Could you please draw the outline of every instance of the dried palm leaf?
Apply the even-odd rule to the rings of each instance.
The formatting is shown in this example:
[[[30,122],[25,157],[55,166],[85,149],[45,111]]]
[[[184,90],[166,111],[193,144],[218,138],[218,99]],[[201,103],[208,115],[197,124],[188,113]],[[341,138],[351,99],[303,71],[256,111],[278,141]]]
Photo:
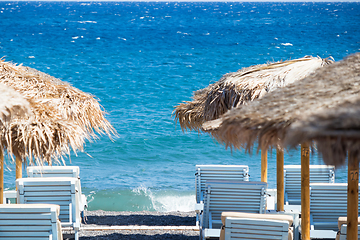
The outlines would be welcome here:
[[[100,133],[106,133],[109,137],[116,132],[109,122],[105,118],[105,113],[102,106],[99,103],[92,95],[85,93],[76,88],[72,87],[71,85],[51,76],[31,68],[13,64],[2,60],[0,60],[0,82],[8,86],[12,87],[17,91],[21,93],[25,98],[40,99],[49,106],[58,108],[64,119],[69,119],[75,122],[94,137],[95,137],[95,132]]]
[[[206,121],[217,119],[226,112],[231,109],[246,104],[250,101],[263,97],[264,95],[277,89],[304,78],[317,69],[325,65],[332,63],[333,61],[329,59],[322,59],[318,57],[304,56],[306,57],[297,59],[253,66],[241,69],[237,72],[224,75],[219,81],[205,88],[195,92],[192,101],[182,103],[175,108],[174,112],[175,120],[179,121],[180,125],[183,130],[200,130],[202,124]]]
[[[69,120],[65,120],[57,109],[34,100],[30,103],[32,115],[21,117],[22,118],[15,117],[7,124],[1,128],[1,145],[6,149],[9,154],[13,154],[22,159],[28,159],[29,164],[43,165],[45,162],[51,165],[54,162],[58,164],[60,163],[64,164],[63,155],[70,154],[71,149],[75,152],[82,149],[86,139],[90,140],[91,139],[90,135],[86,132],[77,124],[73,121]]]
[[[28,101],[23,98],[20,93],[17,92],[11,88],[6,86],[2,84],[0,84],[0,126],[2,126],[6,123],[7,123],[14,117],[22,117],[27,114],[31,113],[30,109],[30,105]]]
[[[344,91],[349,93],[346,99],[339,99],[335,98],[336,106],[332,107],[323,108],[303,116],[299,120],[291,125],[285,139],[285,144],[289,145],[293,147],[302,142],[309,141],[315,141],[319,151],[322,155],[324,160],[329,164],[337,165],[341,165],[345,163],[346,156],[349,151],[360,157],[360,97],[359,92],[352,92],[351,96],[348,88],[353,88],[346,84],[343,84]],[[334,81],[341,81],[345,78],[349,79],[346,81],[354,85],[360,85],[360,52],[335,65],[328,71],[318,75],[319,79],[331,79]]]
[[[360,102],[360,54],[356,54],[333,64],[320,69],[303,80],[299,81],[277,90],[247,105],[247,108],[237,108],[232,110],[225,114],[219,119],[207,122],[203,126],[203,131],[210,131],[213,136],[230,147],[238,148],[242,147],[250,151],[257,140],[260,149],[272,146],[285,146],[284,142],[285,138],[290,139],[293,146],[304,141],[318,138],[319,149],[326,157],[326,150],[333,156],[339,156],[328,147],[338,145],[337,149],[342,148],[346,149],[342,143],[345,135],[341,135],[341,128],[350,134],[353,128],[357,129],[359,122],[358,114],[353,114],[353,119],[345,121],[346,114],[339,118],[334,118],[335,114],[341,115],[345,111],[349,114],[358,110],[358,105]],[[302,129],[302,127],[294,128],[293,133],[290,138],[287,134],[290,134],[289,127],[294,123],[304,118],[304,126],[308,126],[308,128],[304,128],[309,135],[305,134],[301,135],[298,131]],[[341,159],[329,158],[324,158],[325,163],[338,165],[344,161],[344,154]],[[313,132],[314,128],[310,128],[310,124],[315,124],[320,132]],[[331,140],[323,142],[327,147],[321,147],[322,141],[326,138]],[[339,130],[336,135],[331,136],[330,132]],[[328,131],[321,129],[320,125],[328,127]],[[357,137],[355,143],[359,143],[360,137]],[[339,125],[343,118],[345,122]],[[349,105],[353,108],[346,109]],[[350,146],[354,144],[349,142]]]
[[[31,110],[33,114],[32,118],[14,118],[7,126],[0,129],[2,133],[1,145],[5,148],[9,154],[13,154],[24,160],[27,158],[30,164],[34,163],[40,165],[46,162],[51,165],[53,161],[56,163],[63,163],[63,156],[73,151],[82,150],[85,140],[90,140],[96,136],[96,132],[100,133],[104,132],[109,135],[114,134],[115,130],[105,118],[101,105],[92,96],[81,91],[57,79],[33,69],[5,62],[0,59],[0,83],[10,86],[23,95],[25,99],[29,100]]]

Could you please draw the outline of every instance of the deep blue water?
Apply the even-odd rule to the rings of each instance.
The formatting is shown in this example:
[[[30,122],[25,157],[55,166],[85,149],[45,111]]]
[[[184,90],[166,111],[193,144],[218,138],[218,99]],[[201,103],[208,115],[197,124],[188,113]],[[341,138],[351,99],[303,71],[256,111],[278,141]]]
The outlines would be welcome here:
[[[171,114],[177,104],[191,98],[193,92],[220,79],[222,75],[251,65],[312,55],[325,58],[331,56],[337,61],[350,54],[360,51],[360,3],[248,3],[232,2],[210,3],[142,2],[0,2],[0,56],[6,60],[32,67],[61,79],[84,91],[96,96],[109,114],[107,117],[119,133],[119,137],[113,142],[103,135],[98,141],[86,144],[85,153],[74,155],[66,163],[80,166],[83,191],[88,197],[90,210],[98,209],[111,210],[162,210],[191,210],[194,202],[194,176],[195,164],[245,164],[250,166],[250,180],[260,180],[260,155],[236,151],[232,153],[207,135],[194,132],[183,133]],[[272,152],[269,156],[269,187],[275,188],[276,181],[275,166],[276,155]],[[285,164],[300,164],[300,153],[291,149],[285,156]],[[5,174],[5,188],[14,188],[15,172],[11,164]],[[346,168],[336,171],[336,182],[346,182]],[[311,158],[311,164],[323,164],[315,152]]]

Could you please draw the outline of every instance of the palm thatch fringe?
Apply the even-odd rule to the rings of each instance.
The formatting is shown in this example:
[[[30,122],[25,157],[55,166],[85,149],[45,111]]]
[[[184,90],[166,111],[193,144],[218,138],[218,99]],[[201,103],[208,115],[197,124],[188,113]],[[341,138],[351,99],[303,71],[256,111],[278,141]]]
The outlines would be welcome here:
[[[309,141],[314,141],[322,155],[324,160],[329,164],[338,165],[344,164],[349,151],[360,157],[360,98],[359,94],[355,94],[346,98],[346,101],[339,102],[338,105],[332,108],[326,108],[312,114],[303,116],[296,122],[291,125],[285,139],[285,144],[293,147],[302,142]],[[360,84],[360,53],[359,53],[345,60],[342,64],[338,64],[325,75],[318,77],[325,78],[342,79],[347,78],[355,84]]]
[[[34,164],[41,165],[46,162],[50,165],[54,163],[64,163],[63,155],[70,155],[71,149],[75,152],[83,149],[86,140],[91,140],[96,137],[96,133],[105,133],[109,136],[117,133],[104,116],[105,112],[103,111],[101,106],[94,97],[79,90],[60,80],[31,68],[21,66],[5,62],[0,59],[0,83],[4,84],[13,88],[29,101],[33,117],[13,118],[7,125],[0,128],[0,136],[1,146],[6,149],[12,160],[14,155],[21,157],[25,163],[27,158],[29,164]]]
[[[70,150],[77,151],[82,149],[86,139],[91,140],[90,135],[86,132],[77,124],[73,121],[69,120],[64,120],[61,113],[55,108],[53,106],[45,105],[35,100],[31,102],[32,117],[13,118],[8,124],[0,128],[1,140],[1,145],[11,156],[10,160],[14,160],[12,154],[19,156],[26,163],[25,159],[28,159],[29,164],[43,165],[45,163],[52,165],[53,163],[60,164],[64,164],[63,155],[70,155]]]
[[[31,114],[30,106],[29,102],[22,97],[20,93],[17,92],[11,88],[6,86],[5,85],[0,83],[0,127],[9,122],[12,118],[17,117],[22,117],[27,114]]]
[[[268,93],[304,78],[317,69],[333,62],[331,59],[322,59],[318,57],[304,56],[306,57],[297,59],[253,66],[241,69],[234,73],[229,73],[225,75],[217,82],[201,90],[195,92],[193,96],[193,100],[182,103],[176,107],[173,114],[183,130],[201,130],[201,125],[206,121],[213,120],[218,118],[230,109],[238,107],[263,96]]]
[[[99,103],[92,95],[85,93],[56,78],[31,68],[6,62],[4,60],[0,60],[0,82],[15,89],[15,90],[19,92],[27,99],[38,99],[44,104],[58,108],[64,119],[70,119],[75,122],[91,135],[92,137],[96,137],[95,132],[100,133],[106,133],[109,137],[117,132],[105,118],[105,113],[102,106]]]
[[[246,108],[240,108],[234,109],[225,114],[219,119],[203,124],[203,130],[208,131],[220,142],[225,143],[227,147],[242,148],[251,151],[254,144],[257,140],[260,149],[275,146],[285,147],[284,141],[289,131],[289,127],[295,122],[301,119],[309,119],[310,117],[322,112],[327,112],[328,109],[339,109],[349,103],[356,103],[360,98],[360,53],[349,57],[344,60],[317,70],[315,73],[302,80],[289,85],[281,89],[278,89],[260,99],[248,104]],[[331,151],[328,147],[326,150],[321,146],[332,146],[335,139],[340,140],[336,137],[320,146],[319,144],[319,149],[324,149],[323,155],[326,156],[326,151]],[[293,146],[309,138],[300,137],[295,141],[291,141]],[[331,160],[324,159],[325,163],[335,164],[337,163]],[[342,145],[338,145],[337,149],[345,147]],[[335,125],[332,126],[336,129]]]

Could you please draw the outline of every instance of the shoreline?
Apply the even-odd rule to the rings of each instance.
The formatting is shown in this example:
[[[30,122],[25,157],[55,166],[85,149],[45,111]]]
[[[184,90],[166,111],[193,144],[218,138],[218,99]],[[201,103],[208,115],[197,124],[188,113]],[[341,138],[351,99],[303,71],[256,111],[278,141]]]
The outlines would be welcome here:
[[[79,235],[81,240],[110,239],[108,240],[117,239],[188,239],[199,239],[199,231],[196,225],[196,216],[195,212],[171,212],[141,211],[137,212],[123,211],[119,212],[111,211],[95,210],[97,211],[86,211],[86,223],[81,224]],[[72,238],[65,234],[64,236],[64,240]]]

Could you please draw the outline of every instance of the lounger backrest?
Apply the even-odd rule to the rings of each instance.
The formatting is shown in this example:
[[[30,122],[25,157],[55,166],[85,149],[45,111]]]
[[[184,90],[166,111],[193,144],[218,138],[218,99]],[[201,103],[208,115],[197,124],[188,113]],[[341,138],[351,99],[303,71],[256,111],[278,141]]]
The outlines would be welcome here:
[[[311,183],[310,186],[310,213],[312,225],[314,225],[314,230],[331,230],[338,231],[338,218],[343,216],[347,216],[347,183]]]
[[[80,210],[83,211],[87,207],[87,203],[86,196],[82,194],[80,178],[79,174],[80,170],[78,166],[29,166],[28,168],[27,166],[27,171],[28,177],[32,178],[39,177],[73,177],[78,179],[77,184],[77,188],[79,192],[80,198]]]
[[[28,166],[27,169],[28,177],[72,177],[79,178],[79,173],[80,171],[78,166]]]
[[[261,239],[268,240],[272,239],[281,240],[287,240],[289,233],[289,222],[287,221],[271,220],[265,219],[239,218],[227,217],[225,221],[225,240],[240,239]]]
[[[196,197],[197,203],[201,202],[205,191],[205,183],[208,181],[223,181],[221,180],[230,181],[249,181],[249,167],[246,165],[196,165],[195,179]]]
[[[301,165],[285,165],[284,168],[284,179],[285,187],[284,185],[285,196],[287,203],[291,205],[301,205]],[[310,165],[310,183],[334,183],[335,179],[335,170],[334,166],[316,165]]]
[[[236,212],[259,213],[265,213],[266,198],[266,194],[267,184],[263,182],[257,182],[239,181],[237,182],[207,182],[206,185],[207,190],[205,194],[204,201],[204,209],[203,224],[205,228],[209,228],[209,220],[218,221],[221,227],[221,213],[227,211]]]
[[[44,204],[2,204],[0,207],[0,239],[10,239],[14,240],[31,239],[45,239],[62,240],[62,235],[60,222],[58,218],[60,209],[60,207],[56,205]]]
[[[59,218],[61,222],[62,226],[72,226],[80,223],[79,200],[78,201],[79,195],[76,185],[77,178],[64,178],[60,177],[56,178],[21,178],[16,180],[17,192],[17,199],[18,203],[27,204],[34,204],[32,203],[42,204],[46,203],[51,204],[56,204],[60,206],[60,213]]]

